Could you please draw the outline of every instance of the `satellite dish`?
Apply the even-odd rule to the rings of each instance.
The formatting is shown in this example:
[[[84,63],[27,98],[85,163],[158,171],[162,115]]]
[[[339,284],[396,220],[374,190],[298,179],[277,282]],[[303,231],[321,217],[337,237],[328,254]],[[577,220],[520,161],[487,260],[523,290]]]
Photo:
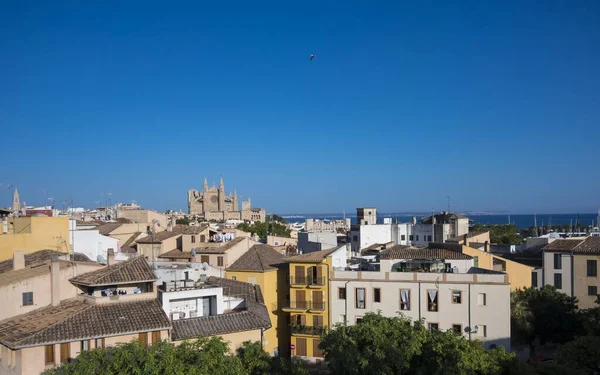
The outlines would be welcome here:
[[[97,262],[104,264],[106,264],[106,260],[102,255],[98,255],[97,258]]]
[[[206,270],[210,267],[208,263],[204,262],[202,264],[202,269],[205,270]]]

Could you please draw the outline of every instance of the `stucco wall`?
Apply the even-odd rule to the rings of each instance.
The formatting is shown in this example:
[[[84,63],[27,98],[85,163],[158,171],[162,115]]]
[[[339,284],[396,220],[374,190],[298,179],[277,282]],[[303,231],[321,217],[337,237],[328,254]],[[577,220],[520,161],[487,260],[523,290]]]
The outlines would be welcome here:
[[[21,218],[8,218],[9,223],[14,223],[14,232],[13,225],[9,224],[9,234],[3,234],[0,230],[0,261],[12,258],[14,250],[21,250],[25,253],[31,253],[39,250],[50,249],[67,253],[71,249],[70,242],[69,219],[65,217],[23,217]]]
[[[509,281],[511,286],[511,290],[522,289],[527,287],[531,287],[531,273],[534,267],[527,266],[492,254],[484,251],[468,247],[463,245],[462,248],[462,252],[473,257],[477,257],[477,260],[474,264],[478,267],[490,270],[494,270],[494,258],[506,264],[506,270],[502,272],[509,274]]]
[[[600,293],[600,277],[598,276],[587,276],[587,260],[595,260],[597,265],[597,271],[596,274],[600,275],[600,270],[598,270],[600,266],[600,255],[582,255],[578,254],[574,256],[574,292],[579,301],[579,308],[586,309],[596,307],[595,300],[596,302],[597,295],[588,295],[588,286],[596,286]]]

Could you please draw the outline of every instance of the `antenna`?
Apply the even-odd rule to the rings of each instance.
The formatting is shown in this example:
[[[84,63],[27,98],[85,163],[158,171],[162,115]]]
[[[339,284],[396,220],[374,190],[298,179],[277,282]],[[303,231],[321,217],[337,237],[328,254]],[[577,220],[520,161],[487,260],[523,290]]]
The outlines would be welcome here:
[[[450,212],[450,196],[447,196],[447,204],[448,212]]]
[[[535,213],[534,215],[534,236],[537,237],[538,237],[538,232],[537,221],[537,217]]]

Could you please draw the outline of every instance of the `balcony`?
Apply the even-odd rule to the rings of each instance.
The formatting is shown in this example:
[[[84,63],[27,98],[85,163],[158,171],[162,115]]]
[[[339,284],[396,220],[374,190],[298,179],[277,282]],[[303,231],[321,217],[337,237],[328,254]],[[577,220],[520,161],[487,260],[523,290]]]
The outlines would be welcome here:
[[[303,287],[307,285],[307,280],[306,276],[297,277],[295,276],[290,276],[290,284],[293,288],[295,286],[299,286]]]
[[[325,277],[309,277],[307,281],[308,286],[313,288],[317,288],[324,287],[325,285]]]
[[[326,306],[326,302],[312,302],[312,300],[309,304],[309,310],[313,312],[320,312],[325,311]]]
[[[327,330],[327,326],[318,326],[296,325],[292,325],[290,326],[291,332],[292,334],[309,335],[321,336],[321,335],[325,334]]]
[[[306,311],[309,309],[310,303],[309,301],[284,301],[281,305],[282,310],[288,312],[293,312]]]

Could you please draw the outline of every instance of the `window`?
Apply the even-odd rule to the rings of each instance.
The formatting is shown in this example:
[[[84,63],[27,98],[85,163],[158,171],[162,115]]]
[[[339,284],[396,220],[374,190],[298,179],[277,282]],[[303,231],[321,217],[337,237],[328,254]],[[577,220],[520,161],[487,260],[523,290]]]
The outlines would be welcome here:
[[[306,339],[304,338],[296,338],[296,349],[295,347],[296,353],[294,353],[298,356],[307,356],[307,346]]]
[[[401,289],[400,292],[400,310],[410,310],[410,290],[405,289]]]
[[[554,276],[554,286],[558,289],[562,289],[562,274],[560,273],[555,273]]]
[[[193,235],[191,237],[191,243],[196,243],[196,237],[197,236]]]
[[[597,295],[598,294],[597,291],[597,286],[588,286],[588,295],[593,296]]]
[[[485,325],[480,325],[479,328],[480,335],[483,337],[487,337],[487,326]]]
[[[222,266],[221,267],[224,265],[224,261],[223,256],[218,256],[217,259],[218,266]]]
[[[237,279],[236,276],[232,276],[231,280],[232,279],[234,281],[238,280]]]
[[[61,363],[68,361],[68,360],[70,356],[70,343],[64,343],[60,344],[60,359]]]
[[[209,264],[209,256],[207,255],[201,255],[201,261],[202,263],[206,263]]]
[[[404,241],[406,240],[406,235],[401,235],[401,240]]]
[[[323,353],[319,348],[320,340],[318,339],[314,339],[313,342],[313,357],[323,357]]]
[[[201,235],[200,238],[200,242],[206,242],[206,237],[205,235]]]
[[[105,342],[104,338],[100,338],[95,340],[95,348],[105,348]]]
[[[409,240],[412,241],[413,241],[413,235],[409,235]]]
[[[597,276],[597,260],[587,260],[587,276],[593,277]]]
[[[562,254],[554,254],[554,269],[560,269],[562,268],[561,255]]]
[[[427,241],[430,242],[432,241],[432,236],[430,235],[427,236]]]
[[[361,309],[365,309],[366,307],[365,300],[366,302],[366,293],[364,288],[356,288],[355,290],[355,294],[356,300],[355,307]]]
[[[473,259],[474,257],[474,267],[478,267],[478,256],[474,256]]]
[[[419,235],[416,235],[416,241],[419,241]]]
[[[358,236],[354,235],[352,240],[353,242],[357,242],[358,240]]]
[[[454,304],[461,304],[462,302],[462,292],[458,290],[453,290],[452,293],[452,300]]]
[[[154,344],[161,340],[160,335],[160,331],[153,331],[152,334],[152,344]]]
[[[33,305],[33,292],[26,292],[22,294],[22,305],[24,306],[28,306]]]
[[[148,336],[147,332],[141,332],[143,333],[139,333],[139,341],[142,345],[143,346],[147,346],[148,344]]]
[[[85,340],[81,341],[81,352],[89,350],[89,342],[88,340]]]
[[[323,327],[323,323],[324,321],[323,316],[319,315],[313,315],[313,327]]]
[[[343,287],[338,288],[338,299],[346,300],[346,289],[345,287]]]
[[[484,293],[479,293],[478,296],[478,305],[481,306],[485,306],[487,305],[487,301],[486,294]]]
[[[356,324],[358,324],[362,323],[363,319],[363,317],[356,317]]]
[[[537,284],[538,279],[537,276],[537,272],[532,272],[531,277],[532,275],[532,279],[531,281],[532,287],[538,287],[538,282]]]
[[[379,303],[381,302],[381,289],[379,288],[374,288],[374,302]]]
[[[55,354],[54,345],[46,345],[45,348],[45,365],[54,364],[55,360]]]
[[[428,290],[427,293],[428,307],[428,311],[437,312],[438,310],[438,291],[436,290]]]
[[[339,322],[343,324],[347,323],[346,322],[346,316],[345,314],[341,314],[340,316],[340,320]]]
[[[439,324],[437,323],[429,323],[428,326],[428,328],[430,332],[437,331],[439,330]]]
[[[454,324],[452,326],[452,330],[456,333],[458,334],[462,334],[462,325]]]

